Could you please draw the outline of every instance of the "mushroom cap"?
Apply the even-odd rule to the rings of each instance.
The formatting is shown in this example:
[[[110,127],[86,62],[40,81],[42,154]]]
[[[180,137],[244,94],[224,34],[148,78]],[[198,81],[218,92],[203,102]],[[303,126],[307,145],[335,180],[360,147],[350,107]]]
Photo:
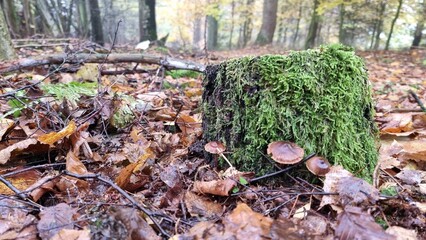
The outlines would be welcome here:
[[[324,158],[319,156],[315,156],[306,161],[306,165],[307,169],[312,173],[315,175],[320,176],[325,176],[330,170],[331,165],[330,164],[327,159]]]
[[[267,153],[271,156],[273,160],[281,164],[294,164],[299,162],[303,159],[304,153],[304,149],[300,147],[296,144],[291,142],[285,141],[276,141],[269,144],[267,149]]]
[[[205,151],[206,151],[213,154],[219,154],[223,153],[226,149],[226,147],[219,141],[212,141],[208,143],[204,146]]]

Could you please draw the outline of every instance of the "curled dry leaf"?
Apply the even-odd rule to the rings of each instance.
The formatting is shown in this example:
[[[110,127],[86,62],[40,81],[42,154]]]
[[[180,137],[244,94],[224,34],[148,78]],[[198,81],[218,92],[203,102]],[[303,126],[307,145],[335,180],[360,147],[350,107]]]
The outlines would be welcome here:
[[[221,196],[229,196],[229,192],[235,185],[236,187],[236,182],[233,180],[228,178],[228,179],[221,180],[205,181],[198,181],[194,182],[193,189],[194,192],[197,192],[203,194],[211,194]]]
[[[386,233],[380,225],[374,221],[373,217],[367,213],[363,212],[361,208],[351,206],[347,206],[344,210],[338,217],[338,221],[337,226],[335,230],[336,237],[343,240],[356,239],[361,239],[378,240],[387,239],[389,240],[396,239],[395,236]]]
[[[207,198],[200,196],[189,191],[185,193],[184,201],[187,208],[191,216],[201,216],[209,218],[214,217],[220,216],[222,213],[224,209],[222,205],[218,203],[214,202]]]
[[[70,121],[70,122],[67,127],[58,132],[52,132],[42,135],[37,138],[37,140],[41,142],[41,143],[48,144],[51,146],[56,142],[64,138],[69,136],[75,132],[77,128],[76,129],[76,125],[74,121]]]
[[[291,142],[285,141],[277,141],[269,144],[267,150],[267,154],[271,155],[272,159],[281,164],[294,164],[300,162],[303,158],[304,154],[304,150],[296,144]]]

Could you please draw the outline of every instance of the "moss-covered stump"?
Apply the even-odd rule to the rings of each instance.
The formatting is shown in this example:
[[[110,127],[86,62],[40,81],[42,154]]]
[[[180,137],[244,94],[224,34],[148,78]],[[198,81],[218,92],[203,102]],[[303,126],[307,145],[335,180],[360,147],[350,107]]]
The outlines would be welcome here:
[[[320,49],[294,52],[286,56],[272,55],[257,57],[245,57],[224,62],[218,65],[208,67],[204,81],[203,108],[203,119],[204,139],[208,141],[217,140],[224,142],[231,153],[229,158],[239,170],[254,171],[259,174],[272,170],[272,164],[260,153],[265,153],[268,143],[279,140],[292,141],[304,148],[306,155],[314,152],[327,158],[333,163],[341,165],[357,175],[363,177],[370,177],[377,160],[376,138],[377,130],[374,123],[371,90],[363,60],[356,56],[351,48],[340,45],[323,46]]]

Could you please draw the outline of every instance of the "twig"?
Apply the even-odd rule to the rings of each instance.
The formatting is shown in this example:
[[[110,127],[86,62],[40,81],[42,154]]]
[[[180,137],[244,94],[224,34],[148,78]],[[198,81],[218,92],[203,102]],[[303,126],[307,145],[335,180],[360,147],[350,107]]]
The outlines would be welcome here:
[[[312,153],[306,157],[301,161],[298,163],[283,169],[276,172],[275,172],[268,174],[255,178],[252,179],[248,182],[252,183],[259,180],[275,176],[281,174],[290,170],[297,167],[306,161],[316,155],[314,154],[316,153]]]
[[[422,110],[424,112],[426,112],[426,108],[425,107],[419,98],[416,93],[415,93],[411,90],[408,91],[410,95],[414,98],[419,106]]]
[[[131,196],[121,188],[113,182],[100,176],[97,174],[92,174],[80,175],[72,173],[68,171],[64,171],[63,174],[66,175],[80,179],[96,179],[107,184],[116,190],[127,199],[136,207],[140,210],[151,219],[156,227],[157,227],[161,234],[169,238],[170,238],[170,236],[161,226],[155,219],[150,211],[142,206]]]

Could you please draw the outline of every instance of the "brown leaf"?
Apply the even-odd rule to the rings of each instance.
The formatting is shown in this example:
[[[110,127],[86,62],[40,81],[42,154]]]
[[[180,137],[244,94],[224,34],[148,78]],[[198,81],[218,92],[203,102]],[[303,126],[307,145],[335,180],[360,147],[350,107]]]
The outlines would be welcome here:
[[[33,189],[34,187],[38,187],[37,188],[31,191],[30,195],[35,202],[37,202],[45,193],[53,191],[55,184],[60,180],[56,178],[52,180],[48,181],[46,181],[52,177],[53,176],[47,175],[40,179],[28,188],[29,189]],[[41,186],[39,185],[42,184]]]
[[[36,240],[38,233],[35,224],[38,220],[32,215],[27,212],[28,206],[18,201],[5,198],[0,200],[0,239]]]
[[[211,200],[202,197],[189,191],[185,193],[184,201],[187,208],[191,216],[200,216],[209,218],[214,217],[220,216],[223,212],[223,207],[221,204],[213,202]]]
[[[208,182],[202,181],[198,181],[194,182],[193,189],[194,192],[197,192],[203,194],[211,194],[221,196],[229,196],[229,192],[232,188],[236,186],[236,182],[234,180],[227,178],[229,179],[220,180],[206,181]]]
[[[340,198],[340,200],[343,206],[350,205],[357,205],[364,204],[368,205],[375,204],[379,197],[379,191],[372,186],[364,180],[356,177],[344,177],[339,179],[338,186],[338,191]]]
[[[195,133],[200,134],[202,130],[201,123],[201,122],[197,120],[190,116],[186,115],[181,115],[177,118],[176,123],[185,135]]]
[[[90,230],[88,229],[79,230],[69,229],[61,229],[60,231],[53,236],[50,240],[65,240],[63,239],[72,240],[89,240],[91,239]]]
[[[326,174],[323,188],[324,192],[333,193],[334,193],[338,192],[338,188],[340,179],[345,177],[349,177],[353,175],[352,174],[340,166],[332,166],[329,172],[329,173]],[[326,205],[331,205],[332,207],[336,207],[340,205],[340,197],[337,195],[326,195],[322,197],[322,200],[320,204],[320,208]]]
[[[26,190],[26,189],[32,185],[41,177],[41,173],[36,170],[29,170],[6,178],[11,184],[19,190],[22,191]],[[0,194],[9,195],[14,195],[15,193],[9,188],[1,182],[0,183]]]
[[[125,226],[129,235],[129,239],[151,239],[155,240],[157,239],[161,239],[155,232],[148,223],[144,220],[136,209],[132,208],[114,208],[111,214],[116,220],[122,222]]]
[[[76,212],[76,210],[72,208],[68,205],[64,203],[59,203],[58,205],[51,207],[44,208],[39,214],[40,218],[39,223],[38,221],[37,227],[39,234],[42,239],[50,239],[62,229],[73,229],[74,225],[73,216]]]
[[[44,135],[38,137],[37,140],[43,143],[48,144],[51,146],[56,142],[64,138],[69,136],[76,131],[76,125],[74,121],[72,119],[68,125],[68,126],[58,132],[51,132]]]
[[[356,239],[357,240],[380,240],[385,239],[389,240],[396,239],[393,235],[388,234],[384,231],[380,225],[375,222],[373,218],[367,212],[363,212],[361,208],[351,206],[347,206],[344,210],[338,217],[337,226],[335,230],[335,234],[339,239],[344,240]]]
[[[81,175],[87,174],[88,172],[87,168],[85,166],[73,152],[73,151],[70,150],[67,155],[66,158],[66,170],[73,173]]]
[[[34,145],[38,143],[39,142],[35,139],[31,139],[31,138],[16,143],[4,149],[0,150],[0,164],[4,164],[10,160],[12,153],[25,150],[26,149],[31,145]]]

